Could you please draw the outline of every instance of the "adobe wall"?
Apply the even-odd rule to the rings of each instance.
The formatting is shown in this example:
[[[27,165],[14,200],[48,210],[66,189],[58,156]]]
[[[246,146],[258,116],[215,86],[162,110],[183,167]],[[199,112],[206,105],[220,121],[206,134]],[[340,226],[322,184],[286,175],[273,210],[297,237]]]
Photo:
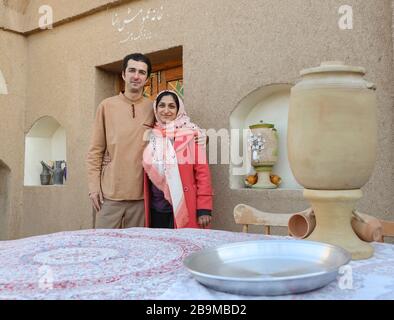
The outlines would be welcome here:
[[[8,179],[8,181],[0,181],[0,184],[8,189],[6,192],[8,204],[0,208],[0,239],[14,238],[20,235],[19,230],[23,213],[22,201],[23,199],[23,170],[24,148],[24,113],[25,109],[28,67],[27,58],[27,40],[22,36],[8,31],[0,30],[0,68],[6,82],[8,94],[6,95],[0,94],[0,113],[1,117],[0,126],[0,159],[3,163],[1,179]]]
[[[345,3],[339,0],[306,1],[302,0],[263,1],[259,0],[167,1],[148,0],[144,1],[132,1],[61,25],[51,30],[36,32],[27,37],[29,66],[26,81],[20,79],[19,86],[26,83],[27,105],[23,124],[15,129],[14,146],[0,147],[0,158],[14,152],[14,159],[8,155],[8,164],[15,162],[21,168],[23,139],[22,132],[27,132],[37,119],[44,115],[51,115],[66,129],[69,176],[66,187],[23,187],[23,222],[20,228],[13,226],[12,232],[21,236],[92,227],[92,214],[87,195],[85,160],[95,108],[100,100],[111,93],[112,78],[110,74],[96,70],[97,66],[120,60],[131,51],[147,53],[182,45],[183,49],[185,103],[192,120],[205,128],[229,128],[229,118],[231,113],[245,96],[264,85],[279,83],[295,83],[301,69],[318,65],[325,60],[343,60],[348,64],[363,66],[368,70],[366,78],[377,85],[379,133],[378,159],[371,180],[363,189],[364,197],[358,204],[358,210],[394,220],[393,143],[393,114],[392,79],[393,63],[392,0],[354,0],[345,2],[353,7],[354,25],[353,30],[340,30],[338,8]],[[229,165],[211,165],[215,194],[214,229],[241,230],[233,221],[232,210],[238,203],[246,203],[264,211],[287,212],[304,209],[307,205],[298,190],[230,190],[229,185]],[[153,8],[159,9],[163,5],[163,18],[145,25],[145,32],[139,32],[140,17],[122,27],[130,8],[130,15]],[[17,123],[14,104],[12,110],[4,118]],[[2,121],[1,137],[8,136],[10,131],[4,130]],[[119,24],[112,25],[116,13]],[[65,9],[65,16],[71,13]]]

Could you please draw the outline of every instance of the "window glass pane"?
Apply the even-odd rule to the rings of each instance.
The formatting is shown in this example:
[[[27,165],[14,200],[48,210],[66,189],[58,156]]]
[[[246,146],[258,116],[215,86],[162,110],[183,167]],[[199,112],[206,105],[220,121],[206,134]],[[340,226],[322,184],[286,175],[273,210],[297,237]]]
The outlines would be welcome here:
[[[178,81],[173,81],[167,82],[167,88],[168,90],[172,90],[176,92],[182,98],[184,97],[183,82],[183,80],[176,80]]]

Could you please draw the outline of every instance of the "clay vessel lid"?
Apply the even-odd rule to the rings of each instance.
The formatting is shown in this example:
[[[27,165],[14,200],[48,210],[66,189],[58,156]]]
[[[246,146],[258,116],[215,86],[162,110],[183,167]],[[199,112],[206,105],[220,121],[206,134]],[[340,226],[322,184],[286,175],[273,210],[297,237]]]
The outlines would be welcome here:
[[[258,124],[253,125],[249,126],[250,129],[265,128],[274,128],[274,124],[267,123],[263,123],[263,121],[259,121],[261,122]]]
[[[330,72],[348,72],[359,73],[363,75],[367,72],[366,71],[365,68],[346,65],[343,61],[324,61],[326,62],[322,62],[320,66],[311,68],[303,69],[300,73],[301,76],[309,74],[317,73]]]

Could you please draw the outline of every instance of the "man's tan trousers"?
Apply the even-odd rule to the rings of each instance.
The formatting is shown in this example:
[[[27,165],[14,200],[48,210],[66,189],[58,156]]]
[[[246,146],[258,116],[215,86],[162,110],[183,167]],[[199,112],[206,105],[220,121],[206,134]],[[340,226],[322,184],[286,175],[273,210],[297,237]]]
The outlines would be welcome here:
[[[145,218],[144,209],[144,200],[126,201],[116,201],[105,199],[100,211],[96,213],[95,224],[95,229],[116,229],[123,228],[140,227],[144,227]]]

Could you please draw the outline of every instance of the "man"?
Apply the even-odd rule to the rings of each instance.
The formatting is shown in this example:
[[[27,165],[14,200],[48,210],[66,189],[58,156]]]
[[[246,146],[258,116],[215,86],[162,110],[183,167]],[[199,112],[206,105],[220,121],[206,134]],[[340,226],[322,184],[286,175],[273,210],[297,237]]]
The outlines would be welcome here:
[[[116,96],[108,98],[101,102],[97,110],[95,121],[93,127],[93,134],[87,158],[87,163],[89,194],[92,204],[96,211],[95,228],[120,228],[123,224],[124,228],[144,226],[143,171],[141,160],[145,143],[143,139],[144,132],[154,123],[154,118],[152,102],[143,96],[144,85],[148,82],[151,71],[151,62],[145,55],[134,53],[125,57],[123,63],[122,77],[125,82],[125,91]],[[107,165],[103,166],[103,157],[107,152],[111,160]]]

